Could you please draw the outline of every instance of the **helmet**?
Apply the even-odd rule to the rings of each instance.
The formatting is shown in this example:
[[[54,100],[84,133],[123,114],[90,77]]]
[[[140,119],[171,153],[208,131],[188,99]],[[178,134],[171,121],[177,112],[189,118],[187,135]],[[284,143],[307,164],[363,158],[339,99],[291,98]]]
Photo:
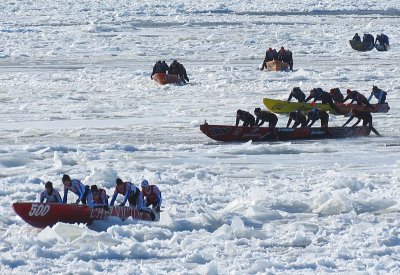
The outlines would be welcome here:
[[[310,110],[313,112],[318,112],[318,108],[316,107],[315,107]]]
[[[92,185],[90,189],[91,189],[92,192],[97,192],[98,190],[98,189],[97,185]]]
[[[297,108],[296,111],[296,112],[300,113],[298,112],[302,112],[302,109],[301,108]]]
[[[123,183],[123,181],[119,178],[116,179],[116,184],[118,185],[122,185]]]
[[[347,94],[350,94],[352,91],[349,89],[347,89]]]
[[[147,180],[143,180],[141,183],[141,187],[144,188],[150,187],[149,186],[149,184]]]
[[[332,94],[335,93],[335,88],[331,88],[333,89],[330,89],[330,93]]]
[[[373,90],[377,90],[379,88],[377,86],[373,85]]]
[[[258,107],[254,109],[254,113],[260,112],[261,110],[262,109]]]
[[[70,176],[66,174],[64,174],[62,178],[62,181],[63,183],[67,181],[71,181]]]
[[[243,111],[240,109],[239,109],[237,110],[237,114],[239,114]]]
[[[53,186],[52,182],[49,181],[45,183],[45,188],[47,189],[48,188],[52,189],[53,187]]]

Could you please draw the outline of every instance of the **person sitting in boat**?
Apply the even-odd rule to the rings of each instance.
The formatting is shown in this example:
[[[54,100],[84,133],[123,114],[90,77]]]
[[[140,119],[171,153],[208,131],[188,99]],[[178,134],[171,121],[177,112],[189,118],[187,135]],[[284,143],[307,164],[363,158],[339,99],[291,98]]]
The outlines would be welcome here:
[[[300,125],[302,127],[306,127],[307,123],[307,119],[305,115],[303,113],[301,109],[298,109],[294,112],[290,112],[289,115],[289,119],[286,127],[288,128],[293,120],[294,123],[292,127],[292,128],[296,128]]]
[[[322,121],[321,122],[321,127],[324,128],[328,128],[329,114],[325,111],[318,108],[312,108],[308,113],[308,118],[306,122],[306,127],[310,127],[318,120]],[[310,121],[310,125],[309,123]]]
[[[64,192],[63,203],[67,203],[67,197],[69,189],[71,191],[79,197],[76,201],[77,204],[81,202],[83,203],[81,204],[86,204],[87,194],[88,196],[89,191],[89,187],[88,185],[84,185],[80,180],[74,179],[71,180],[69,175],[65,174],[64,174],[62,178],[62,180],[64,187]]]
[[[251,114],[249,112],[238,109],[236,115],[236,122],[235,126],[238,126],[240,121],[243,121],[243,125],[242,126],[246,127],[251,126],[249,127],[254,127],[255,125],[255,117]]]
[[[49,181],[45,183],[45,189],[40,195],[40,203],[46,202],[47,203],[63,203],[63,202],[59,193],[56,189],[53,188],[53,186],[52,182]]]
[[[372,122],[372,116],[370,112],[364,111],[359,111],[355,108],[352,108],[351,113],[351,115],[344,125],[341,127],[345,127],[349,122],[355,118],[359,119],[357,121],[352,127],[356,127],[360,122],[362,119],[363,121],[363,126],[369,126],[372,132],[373,131],[376,135],[380,136],[379,132],[373,127]]]
[[[293,71],[293,61],[292,52],[288,50],[287,50],[282,46],[278,53],[277,58],[277,60],[288,63],[291,71]]]
[[[332,99],[333,100],[335,104],[343,104],[344,98],[344,97],[339,88],[331,88],[329,94],[331,95]]]
[[[373,35],[367,33],[363,35],[363,43],[374,43],[374,39]]]
[[[189,82],[189,78],[188,78],[186,70],[184,66],[176,60],[173,60],[173,61],[169,67],[169,74],[175,75],[179,76],[184,83]]]
[[[142,193],[145,199],[145,203],[146,207],[152,206],[152,207],[156,212],[160,212],[161,210],[162,198],[161,193],[156,185],[150,185],[148,181],[144,179],[141,183]]]
[[[301,103],[305,102],[306,95],[305,95],[299,87],[294,87],[291,92],[287,100],[288,102],[293,98],[297,99],[299,103]]]
[[[311,99],[314,99],[314,101],[322,101],[322,104],[329,104],[329,106],[333,108],[338,114],[341,114],[342,113],[340,109],[337,107],[333,101],[332,97],[329,93],[324,91],[320,88],[312,88],[314,89],[310,90],[310,94],[305,100],[305,102],[307,102]]]
[[[347,96],[345,97],[343,102],[345,102],[349,99],[351,99],[350,105],[351,104],[355,101],[357,105],[365,105],[369,107],[374,108],[368,101],[366,97],[360,93],[358,91],[354,90],[347,89]]]
[[[133,183],[129,182],[123,182],[120,178],[116,178],[116,187],[109,206],[113,206],[115,202],[118,195],[119,194],[125,195],[123,201],[118,205],[124,207],[126,203],[128,200],[130,208],[131,207],[135,207],[140,210],[144,207],[143,200],[143,195],[139,189]]]
[[[265,70],[263,69],[266,68],[266,63],[270,61],[272,61],[276,59],[277,59],[278,52],[277,54],[277,52],[274,48],[274,50],[270,47],[266,52],[266,54],[261,70]]]
[[[371,94],[368,99],[368,101],[369,103],[371,99],[374,95],[378,100],[378,104],[385,104],[387,93],[384,91],[378,88],[377,86],[373,85],[372,91]]]
[[[352,40],[359,42],[361,42],[361,37],[357,34],[359,33],[355,33],[355,35],[354,35]]]
[[[255,126],[258,127],[259,127],[265,123],[263,122],[269,122],[268,128],[274,129],[276,126],[278,121],[278,117],[273,113],[265,110],[261,110],[261,108],[255,108],[254,113],[256,116]]]
[[[159,73],[163,73],[163,72],[165,73],[162,67],[162,63],[159,59],[159,62],[158,60],[154,66],[153,65],[153,70],[151,75],[151,79],[153,79],[153,75]]]
[[[107,195],[105,190],[101,188],[100,189],[96,186],[98,185],[93,185],[90,187],[90,191],[87,198],[87,205],[92,208],[95,208],[100,207],[108,210],[109,209],[108,204],[108,195]]]

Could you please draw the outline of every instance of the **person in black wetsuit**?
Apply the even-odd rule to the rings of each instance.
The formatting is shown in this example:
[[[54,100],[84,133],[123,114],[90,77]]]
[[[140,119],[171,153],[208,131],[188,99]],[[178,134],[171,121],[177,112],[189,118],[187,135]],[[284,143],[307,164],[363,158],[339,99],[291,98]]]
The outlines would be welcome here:
[[[165,74],[165,71],[163,71],[162,64],[160,60],[159,61],[158,60],[154,66],[153,65],[153,70],[151,75],[151,79],[153,79],[153,75],[158,73],[162,73],[164,72]]]
[[[299,103],[301,103],[305,102],[306,95],[305,97],[305,95],[299,87],[294,87],[291,92],[287,100],[288,102],[293,98],[297,99]]]
[[[355,35],[354,35],[352,40],[356,41],[361,42],[361,37],[357,34],[359,33],[355,33]]]
[[[344,98],[344,97],[339,88],[332,88],[329,93],[331,96],[335,104],[339,104],[337,103],[343,104]]]
[[[277,55],[278,55],[275,49],[269,48],[266,52],[266,54],[261,70],[265,70],[263,69],[267,66],[266,64],[267,62],[272,61],[276,59],[277,59]]]
[[[306,127],[307,123],[307,119],[305,115],[303,113],[301,109],[298,109],[294,112],[290,112],[289,115],[289,119],[286,127],[289,127],[292,121],[294,121],[292,128],[297,128],[300,124],[300,127]]]
[[[308,113],[308,118],[306,124],[307,126],[305,127],[310,127],[318,120],[322,121],[321,122],[321,127],[324,128],[328,128],[329,115],[326,111],[318,109],[319,108],[312,108]],[[308,123],[311,122],[310,124]]]
[[[248,127],[246,126],[254,127],[255,125],[255,119],[253,115],[246,111],[244,111],[240,109],[238,109],[236,115],[236,122],[235,126],[238,126],[240,121],[243,121],[243,125],[241,126]]]
[[[268,128],[275,128],[278,121],[278,117],[273,113],[268,111],[263,110],[263,111],[259,108],[255,108],[254,113],[256,116],[256,120],[255,125],[258,127],[264,124],[264,122],[269,122]]]
[[[363,104],[374,109],[374,107],[370,104],[365,96],[358,92],[359,91],[347,89],[347,95],[344,99],[343,102],[345,102],[349,99],[351,99],[351,102],[349,103],[353,103],[355,101],[357,105],[363,105]]]
[[[277,58],[277,60],[288,63],[291,71],[293,71],[293,61],[292,52],[288,50],[287,50],[282,46],[278,53]]]
[[[356,123],[351,127],[353,127],[357,126],[360,122],[362,119],[363,121],[363,126],[369,126],[372,131],[377,135],[380,136],[379,132],[373,127],[372,122],[372,116],[370,112],[362,111],[358,111],[354,108],[352,109],[352,113],[351,115],[344,125],[341,127],[345,127],[349,122],[355,118],[357,118],[358,119]]]
[[[329,93],[324,91],[320,88],[314,88],[310,91],[310,95],[305,99],[305,102],[308,102],[310,99],[314,98],[314,101],[317,101],[321,100],[322,102],[322,104],[329,104],[338,114],[342,114],[342,112],[334,103],[332,97]]]
[[[188,78],[186,70],[184,66],[176,60],[173,60],[173,61],[169,67],[169,74],[175,75],[179,76],[184,83],[189,82],[189,78]]]

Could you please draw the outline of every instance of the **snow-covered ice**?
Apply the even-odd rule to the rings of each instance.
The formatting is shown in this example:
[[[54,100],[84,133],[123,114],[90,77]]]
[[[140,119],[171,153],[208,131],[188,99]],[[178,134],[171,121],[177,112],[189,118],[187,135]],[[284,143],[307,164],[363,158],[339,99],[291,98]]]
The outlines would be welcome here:
[[[0,274],[101,273],[136,274],[294,274],[328,273],[395,274],[400,272],[400,221],[399,100],[399,45],[400,6],[398,1],[278,1],[273,3],[262,1],[116,1],[7,1],[0,2],[0,196]],[[201,133],[198,126],[206,119],[209,123],[233,124],[238,107],[249,111],[262,106],[262,97],[286,99],[292,87],[299,86],[306,92],[315,87],[353,89],[369,95],[373,84],[387,91],[391,111],[386,114],[374,114],[374,126],[384,137],[371,136],[356,139],[266,143],[222,144],[214,142]],[[44,188],[43,182],[51,180],[60,191],[62,173],[103,187],[111,194],[117,176],[138,184],[144,177],[163,191],[163,212],[158,223],[110,220],[87,225],[60,224],[42,230],[31,227],[19,218],[10,207],[13,202],[38,200],[38,195]],[[160,86],[150,80],[152,65],[159,59],[169,62],[176,58],[186,66],[191,84],[184,86]],[[258,71],[267,47],[278,48],[283,45],[294,53],[294,73]],[[355,33],[388,34],[392,46],[389,52],[354,52],[348,42]],[[347,118],[331,116],[330,125],[340,126]],[[287,117],[279,114],[278,126],[286,125]]]

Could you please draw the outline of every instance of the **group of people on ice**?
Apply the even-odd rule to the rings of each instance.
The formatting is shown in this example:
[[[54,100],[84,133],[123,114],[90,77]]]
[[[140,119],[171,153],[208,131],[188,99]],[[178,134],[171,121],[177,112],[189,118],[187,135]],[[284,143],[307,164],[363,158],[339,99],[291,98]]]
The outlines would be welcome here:
[[[128,202],[130,207],[134,207],[141,211],[147,212],[150,211],[149,206],[152,206],[153,210],[159,213],[162,201],[161,193],[156,185],[150,185],[147,180],[143,180],[140,185],[141,189],[135,186],[132,182],[124,181],[119,178],[116,179],[114,192],[110,204],[108,201],[109,197],[104,189],[100,188],[96,185],[86,185],[77,179],[71,179],[69,175],[64,174],[62,178],[62,182],[64,186],[64,193],[62,199],[60,194],[53,186],[52,182],[48,181],[45,185],[45,190],[40,195],[40,202],[55,203],[67,203],[68,193],[70,191],[79,197],[75,201],[76,204],[82,203],[87,205],[92,208],[102,207],[108,210],[110,205],[113,207],[119,194],[123,196],[122,202],[120,202],[119,206],[125,206]]]
[[[189,79],[185,68],[181,63],[176,60],[172,60],[174,61],[168,66],[165,61],[160,61],[159,59],[153,67],[153,70],[151,75],[151,79],[153,79],[153,75],[159,73],[167,73],[171,75],[175,75],[179,77],[184,83],[189,82]]]
[[[320,101],[324,104],[329,104],[339,114],[343,113],[335,104],[344,104],[347,100],[351,100],[350,104],[355,102],[359,105],[365,105],[374,108],[369,102],[374,95],[378,100],[378,104],[385,104],[387,93],[378,88],[377,86],[373,85],[372,91],[370,96],[368,99],[363,95],[357,91],[348,89],[346,98],[344,97],[339,88],[332,88],[329,93],[319,88],[312,89],[308,97],[305,95],[299,87],[294,87],[291,92],[287,100],[288,102],[293,98],[297,99],[298,102],[305,103],[312,99],[315,101]],[[316,121],[320,120],[322,128],[328,129],[329,115],[327,111],[317,108],[313,108],[307,113],[307,117],[301,109],[289,113],[289,118],[286,127],[290,127],[291,123],[293,122],[292,128],[301,127],[312,127]],[[239,109],[236,114],[236,125],[237,127],[242,120],[243,122],[243,126],[258,127],[262,126],[265,122],[269,123],[268,127],[275,130],[278,120],[277,115],[267,110],[261,110],[261,108],[255,108],[254,113],[255,117],[249,112]],[[357,118],[357,122],[352,126],[355,127],[363,120],[363,126],[369,126],[372,131],[377,135],[380,135],[376,129],[372,125],[372,114],[368,111],[362,111],[352,108],[350,117],[342,127],[346,126],[351,121],[355,118]]]
[[[272,49],[271,47],[266,51],[266,55],[264,60],[262,66],[261,70],[265,70],[263,69],[267,67],[267,62],[277,60],[283,62],[290,64],[289,65],[290,70],[293,71],[293,59],[292,52],[288,50],[287,50],[282,46],[280,50],[277,53],[276,49]]]
[[[373,35],[366,33],[363,36],[362,40],[358,33],[355,33],[352,40],[365,43],[378,43],[382,45],[389,45],[389,37],[386,35],[382,33],[383,34],[377,34],[375,40],[373,36]]]

